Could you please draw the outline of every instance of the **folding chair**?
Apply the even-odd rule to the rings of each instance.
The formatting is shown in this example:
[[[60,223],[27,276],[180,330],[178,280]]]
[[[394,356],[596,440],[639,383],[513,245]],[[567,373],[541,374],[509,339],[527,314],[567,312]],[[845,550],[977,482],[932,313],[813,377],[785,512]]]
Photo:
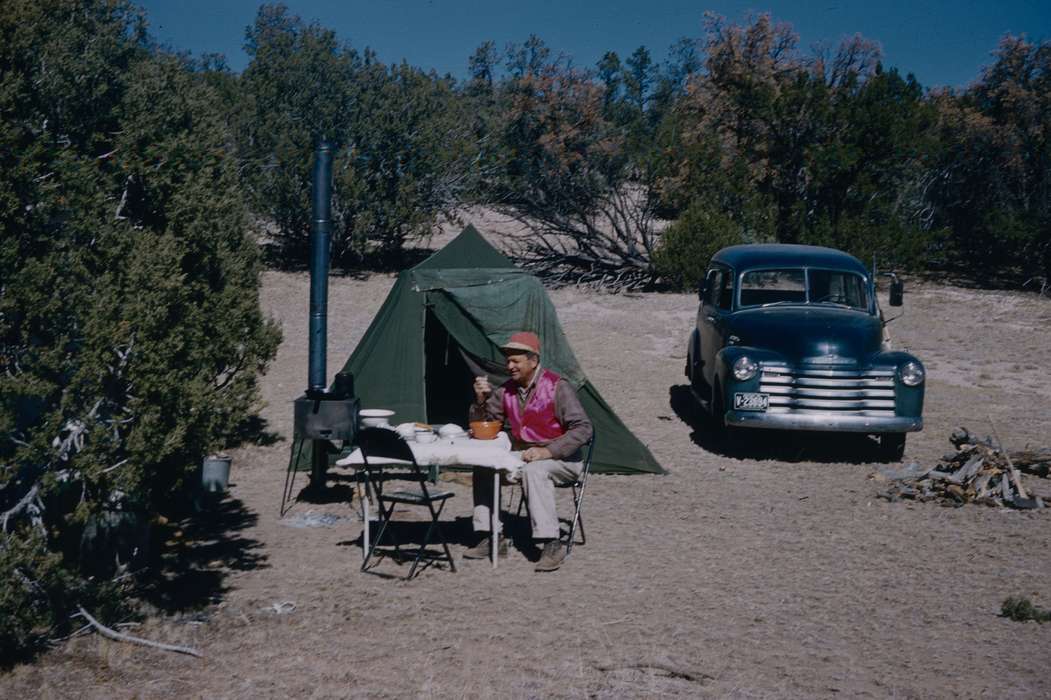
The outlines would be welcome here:
[[[380,477],[372,490],[377,501],[381,524],[360,569],[365,572],[385,533],[389,533],[394,546],[394,552],[400,560],[402,555],[401,548],[393,529],[387,530],[397,504],[409,506],[426,506],[431,516],[431,520],[406,579],[411,579],[422,559],[427,558],[432,562],[447,560],[451,570],[456,571],[455,564],[439,522],[446,500],[454,495],[451,491],[433,491],[427,487],[427,473],[419,467],[410,448],[395,431],[381,428],[366,428],[357,435],[357,444],[361,451],[367,481],[371,483],[376,475]],[[399,479],[413,482],[418,485],[418,490],[396,490],[385,493],[382,482],[382,467],[375,462],[369,463],[370,457],[374,460],[378,458],[393,459],[405,462],[412,468],[408,476],[402,475]],[[435,533],[441,543],[445,555],[428,550],[428,545]],[[388,553],[381,550],[379,554]]]
[[[582,512],[582,505],[587,481],[590,469],[595,441],[595,434],[593,430],[592,436],[584,446],[586,451],[580,476],[575,480],[561,484],[556,484],[555,487],[559,489],[571,488],[574,502],[574,515],[570,525],[566,550],[566,555],[568,558],[574,544],[577,525],[579,521],[581,539],[579,544],[586,545],[586,536]],[[528,509],[528,500],[523,482],[521,486],[521,497],[517,511],[516,516],[521,516],[523,505]]]

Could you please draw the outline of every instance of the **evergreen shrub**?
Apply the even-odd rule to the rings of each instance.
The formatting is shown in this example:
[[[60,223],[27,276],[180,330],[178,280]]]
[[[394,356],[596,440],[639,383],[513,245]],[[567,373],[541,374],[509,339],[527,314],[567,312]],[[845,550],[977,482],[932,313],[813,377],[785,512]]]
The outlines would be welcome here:
[[[695,200],[676,221],[668,226],[654,255],[654,265],[661,279],[672,288],[683,290],[694,288],[703,277],[710,258],[721,248],[746,242],[740,223],[729,216]]]
[[[127,3],[98,0],[12,0],[0,8],[0,450],[0,658],[28,649],[68,628],[70,612],[82,604],[104,619],[123,606],[130,571],[141,562],[143,543],[124,532],[173,507],[204,455],[224,445],[257,406],[257,376],[275,352],[280,332],[262,316],[258,296],[259,255],[249,235],[229,130],[213,88],[185,60],[159,53],[147,44],[140,12]]]

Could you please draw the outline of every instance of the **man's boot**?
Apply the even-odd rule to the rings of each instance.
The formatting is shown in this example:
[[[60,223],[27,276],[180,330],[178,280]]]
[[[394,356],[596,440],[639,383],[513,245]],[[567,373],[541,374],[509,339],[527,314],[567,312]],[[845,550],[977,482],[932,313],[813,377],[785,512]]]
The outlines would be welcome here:
[[[540,572],[556,571],[561,565],[565,558],[565,548],[559,540],[555,539],[546,542],[543,547],[540,558],[535,567],[535,571]]]
[[[486,559],[490,557],[491,553],[491,539],[488,534],[484,534],[477,544],[467,549],[463,554],[464,559]],[[506,557],[508,553],[507,537],[501,537],[498,547],[498,557]]]

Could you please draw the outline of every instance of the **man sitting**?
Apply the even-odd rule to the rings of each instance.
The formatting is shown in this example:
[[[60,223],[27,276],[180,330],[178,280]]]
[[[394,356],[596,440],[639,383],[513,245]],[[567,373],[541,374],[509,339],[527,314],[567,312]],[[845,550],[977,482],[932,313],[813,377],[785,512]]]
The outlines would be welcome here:
[[[569,482],[579,477],[583,468],[580,449],[592,436],[592,426],[571,384],[556,373],[540,366],[540,341],[533,332],[518,332],[502,348],[511,379],[494,391],[486,377],[477,377],[474,382],[475,400],[469,411],[470,420],[486,420],[507,421],[510,425],[513,445],[526,463],[520,472],[528,502],[533,537],[543,548],[535,571],[553,571],[559,568],[565,556],[565,551],[559,540],[559,528],[555,500],[555,485]],[[463,555],[467,558],[486,558],[490,549],[490,505],[493,499],[492,482],[483,471],[475,469],[473,481],[473,527],[482,539]]]

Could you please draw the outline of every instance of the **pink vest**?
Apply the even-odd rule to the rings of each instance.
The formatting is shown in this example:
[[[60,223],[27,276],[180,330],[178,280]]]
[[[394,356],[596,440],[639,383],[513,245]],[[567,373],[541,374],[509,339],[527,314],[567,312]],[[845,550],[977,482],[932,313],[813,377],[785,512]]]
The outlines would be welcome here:
[[[523,411],[520,407],[517,391],[517,386],[512,379],[504,384],[503,408],[510,423],[512,435],[518,443],[545,444],[565,433],[556,417],[555,404],[556,385],[560,378],[559,374],[543,368],[539,377]]]

